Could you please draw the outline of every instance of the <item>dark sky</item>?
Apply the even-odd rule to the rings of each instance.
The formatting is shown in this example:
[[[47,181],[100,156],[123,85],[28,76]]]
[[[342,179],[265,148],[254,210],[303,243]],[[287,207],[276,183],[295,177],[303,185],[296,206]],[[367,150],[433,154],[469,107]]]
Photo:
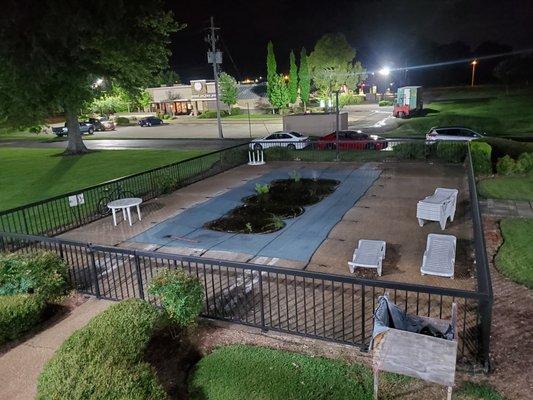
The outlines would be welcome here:
[[[345,34],[350,44],[358,50],[358,57],[367,69],[372,70],[384,64],[403,66],[421,58],[417,56],[423,43],[435,42],[440,43],[463,41],[475,51],[476,46],[488,40],[511,46],[514,50],[533,47],[533,0],[430,0],[304,1],[268,0],[255,2],[250,0],[216,1],[194,0],[186,1],[167,1],[168,7],[174,11],[176,20],[189,25],[173,36],[171,65],[182,77],[184,81],[196,78],[210,78],[212,71],[206,61],[207,44],[203,40],[211,15],[215,16],[215,24],[221,28],[221,40],[219,46],[224,53],[223,69],[238,78],[264,76],[266,47],[268,40],[273,40],[279,69],[287,69],[289,51],[294,48],[297,52],[304,45],[310,52],[318,38],[328,32],[341,32]]]

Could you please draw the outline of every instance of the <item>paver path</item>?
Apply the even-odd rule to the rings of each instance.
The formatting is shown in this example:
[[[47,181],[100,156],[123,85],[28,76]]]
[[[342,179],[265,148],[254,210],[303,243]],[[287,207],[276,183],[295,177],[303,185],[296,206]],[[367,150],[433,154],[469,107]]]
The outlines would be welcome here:
[[[496,199],[480,199],[481,210],[483,214],[491,215],[501,217],[518,217],[533,218],[533,202],[525,201],[506,200]]]
[[[0,400],[19,400],[34,399],[36,395],[37,379],[45,363],[49,360],[60,345],[76,330],[82,327],[93,317],[107,308],[114,302],[90,299],[74,309],[64,318],[47,329],[39,333],[0,356]]]

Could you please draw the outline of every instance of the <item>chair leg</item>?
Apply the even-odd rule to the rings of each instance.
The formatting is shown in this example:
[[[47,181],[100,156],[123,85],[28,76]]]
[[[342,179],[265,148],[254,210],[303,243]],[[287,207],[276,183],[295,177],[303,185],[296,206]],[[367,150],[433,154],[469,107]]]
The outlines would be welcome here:
[[[420,218],[418,218],[418,222],[420,227],[423,227],[424,225],[424,220]]]
[[[452,400],[452,393],[453,389],[450,385],[450,387],[447,387],[447,400]]]

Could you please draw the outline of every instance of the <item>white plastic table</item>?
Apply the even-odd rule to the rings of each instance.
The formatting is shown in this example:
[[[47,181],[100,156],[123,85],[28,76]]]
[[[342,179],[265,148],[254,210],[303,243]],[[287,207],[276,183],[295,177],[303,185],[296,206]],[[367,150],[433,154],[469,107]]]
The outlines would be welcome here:
[[[114,226],[118,225],[117,224],[116,217],[116,209],[122,209],[123,217],[126,221],[126,215],[130,226],[132,225],[131,216],[131,210],[130,212],[131,207],[136,207],[139,221],[141,221],[140,205],[142,202],[142,198],[126,198],[122,199],[119,199],[111,202],[106,205],[112,211],[113,217]]]

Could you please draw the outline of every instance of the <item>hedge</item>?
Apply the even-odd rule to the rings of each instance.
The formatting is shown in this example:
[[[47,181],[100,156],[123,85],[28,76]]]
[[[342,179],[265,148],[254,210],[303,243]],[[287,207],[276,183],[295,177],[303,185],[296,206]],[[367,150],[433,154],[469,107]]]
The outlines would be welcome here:
[[[125,126],[130,125],[130,119],[126,117],[118,117],[115,119],[115,123],[120,126]]]
[[[474,171],[477,174],[487,174],[487,175],[492,173],[492,169],[491,154],[492,150],[491,145],[485,142],[473,141],[469,143]]]
[[[454,163],[462,163],[466,155],[467,148],[465,143],[461,142],[452,142],[439,141],[436,146],[436,156],[440,159],[447,162]]]
[[[143,353],[155,331],[164,326],[166,320],[158,309],[143,300],[131,299],[115,304],[94,318],[83,328],[77,331],[67,339],[44,368],[38,380],[38,390],[37,399],[73,400],[78,399],[92,400],[139,399],[157,400],[169,398],[157,380],[154,368],[142,360]]]
[[[46,303],[34,295],[28,294],[14,294],[16,295],[0,296],[0,345],[20,337],[24,333],[40,322],[42,313],[45,307]]]
[[[37,252],[28,254],[0,254],[0,345],[8,341],[16,339],[40,322],[42,313],[49,301],[55,300],[67,292],[67,266],[56,254],[49,252]]]
[[[402,143],[396,144],[393,148],[393,152],[396,157],[402,159],[425,159],[427,154],[428,149],[425,142],[422,141],[418,142],[412,142]]]

